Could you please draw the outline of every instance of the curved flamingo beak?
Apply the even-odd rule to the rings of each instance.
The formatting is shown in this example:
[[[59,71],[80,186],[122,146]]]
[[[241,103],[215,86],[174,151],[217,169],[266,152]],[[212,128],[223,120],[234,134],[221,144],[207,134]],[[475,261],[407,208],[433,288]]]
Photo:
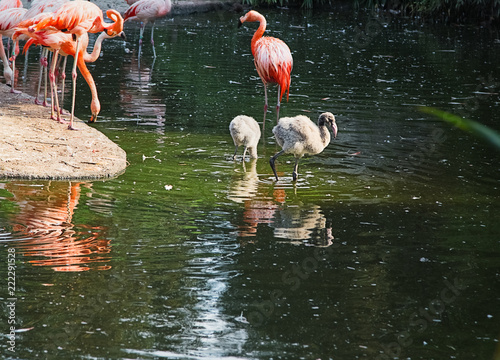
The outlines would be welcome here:
[[[332,125],[333,137],[336,138],[338,130],[337,124],[336,123],[332,123]]]
[[[88,122],[91,123],[95,123],[97,119],[98,114],[96,113],[95,113],[91,115],[91,117]]]

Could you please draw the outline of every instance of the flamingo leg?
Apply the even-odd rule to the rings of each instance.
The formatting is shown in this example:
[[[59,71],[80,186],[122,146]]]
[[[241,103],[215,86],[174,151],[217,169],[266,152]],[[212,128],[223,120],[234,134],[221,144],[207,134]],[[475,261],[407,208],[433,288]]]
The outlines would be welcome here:
[[[143,22],[141,22],[140,29],[139,43],[138,58],[138,65],[140,69],[140,62],[142,47],[143,40],[143,36],[145,25]]]
[[[12,49],[13,47],[12,56],[12,68],[13,76],[12,74],[11,84],[12,84],[10,92],[13,93],[18,93],[22,92],[14,89],[15,75],[15,66],[16,54],[16,50],[18,43],[18,41],[14,41],[13,44]]]
[[[154,22],[152,22],[151,38],[151,42],[154,56],[155,59],[156,57],[156,53],[155,48],[153,35],[154,33]]]
[[[41,89],[41,84],[42,82],[44,65],[43,61],[46,48],[42,48],[41,50],[40,61],[40,72],[38,85],[37,90],[37,94],[35,98],[35,104],[39,105],[42,103],[39,101],[39,97]]]
[[[65,72],[67,61],[67,56],[64,56],[64,58],[61,73],[61,103],[60,101],[61,107],[64,107],[65,86],[66,73]],[[63,111],[65,110],[62,108],[61,109],[61,113],[63,113],[67,114],[67,111]]]
[[[25,61],[23,71],[23,84],[27,83],[26,82],[27,77],[28,63],[28,58],[29,48],[25,53]]]
[[[43,67],[44,79],[44,99],[42,103],[43,106],[48,106],[47,99],[48,91],[47,87],[48,79],[48,61],[49,51],[47,47],[45,54]]]
[[[65,123],[63,119],[61,118],[60,114],[60,110],[57,91],[57,84],[55,71],[59,50],[55,50],[52,61],[51,68],[49,74],[51,89],[52,104],[51,105],[51,118],[61,123]],[[55,117],[54,116],[54,111],[56,112]]]
[[[270,165],[272,169],[275,176],[277,182],[279,179],[276,170],[275,165],[275,161],[278,157],[284,153],[284,150],[281,150],[272,157],[270,159]]]
[[[51,106],[51,119],[56,120],[57,118],[54,112],[54,108],[55,100],[54,95],[53,76],[52,67],[54,60],[56,56],[54,52],[52,59],[51,68],[50,66],[49,75],[50,86]]]
[[[235,151],[233,156],[233,160],[235,160],[238,148],[238,146],[235,146]]]
[[[247,150],[247,146],[245,146],[243,154],[242,161],[244,162]]]
[[[55,65],[51,63],[51,70],[53,78],[51,78],[51,82],[52,81],[56,84],[57,84],[57,80],[59,76],[59,67],[61,59],[61,58],[57,53],[57,60]],[[52,104],[52,105],[57,112],[59,107],[59,106],[56,107],[56,103],[53,99]],[[57,92],[55,93],[56,97],[57,97]]]
[[[264,130],[265,128],[266,115],[268,107],[267,89],[267,85],[268,84],[264,83],[265,97],[264,113],[262,129]]]
[[[76,92],[76,88],[77,72],[76,70],[79,53],[80,43],[80,36],[78,36],[77,39],[76,44],[76,48],[72,72],[72,81],[73,79],[72,88],[72,108],[70,118],[70,123],[68,127],[68,129],[73,130],[77,130],[77,129],[73,127],[74,114],[75,104]]]
[[[298,165],[299,159],[297,156],[295,159],[295,163],[292,175],[293,179],[293,181],[297,181],[298,173]]]

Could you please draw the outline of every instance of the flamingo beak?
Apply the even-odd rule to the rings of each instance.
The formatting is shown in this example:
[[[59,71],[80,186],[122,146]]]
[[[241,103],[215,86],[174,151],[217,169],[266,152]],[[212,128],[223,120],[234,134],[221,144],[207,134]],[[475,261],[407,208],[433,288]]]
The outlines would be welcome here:
[[[122,38],[124,40],[126,40],[126,36],[124,32],[123,31],[119,33],[118,36]]]
[[[242,26],[243,22],[241,19],[241,17],[238,22],[238,28],[240,28]]]
[[[97,114],[92,114],[90,120],[89,118],[89,123],[95,123],[97,119]]]
[[[332,123],[332,129],[334,138],[336,138],[338,130],[337,124],[336,123]]]

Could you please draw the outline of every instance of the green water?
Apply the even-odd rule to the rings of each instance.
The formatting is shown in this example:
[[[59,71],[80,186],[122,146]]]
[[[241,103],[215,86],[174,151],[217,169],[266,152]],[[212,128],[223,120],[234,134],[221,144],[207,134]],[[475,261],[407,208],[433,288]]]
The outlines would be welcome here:
[[[498,34],[487,29],[423,24],[384,16],[264,10],[270,35],[284,39],[295,57],[289,101],[282,104],[281,116],[308,115],[315,121],[323,110],[335,113],[340,132],[322,154],[301,160],[297,184],[292,183],[293,158],[283,156],[276,161],[280,181],[276,183],[267,159],[279,150],[270,132],[275,120],[276,88],[270,88],[269,122],[258,149],[258,161],[232,161],[233,144],[227,127],[231,119],[240,113],[262,119],[264,95],[250,52],[250,40],[257,24],[246,24],[237,30],[238,14],[229,12],[192,15],[159,21],[155,30],[157,59],[153,64],[151,45],[145,40],[139,69],[137,58],[138,26],[127,24],[128,43],[109,39],[102,57],[89,67],[97,82],[102,108],[96,127],[127,151],[129,164],[125,173],[113,180],[88,182],[0,181],[0,233],[3,287],[1,325],[5,336],[0,346],[4,358],[29,359],[430,359],[491,359],[497,350],[500,331],[499,152],[471,136],[417,110],[419,105],[434,106],[500,130],[500,79]],[[80,77],[76,116],[89,118],[90,92]],[[21,89],[32,94],[36,85],[26,79],[37,76],[35,50]],[[15,290],[8,294],[9,259],[15,259]],[[15,325],[15,348],[9,343],[10,319]]]

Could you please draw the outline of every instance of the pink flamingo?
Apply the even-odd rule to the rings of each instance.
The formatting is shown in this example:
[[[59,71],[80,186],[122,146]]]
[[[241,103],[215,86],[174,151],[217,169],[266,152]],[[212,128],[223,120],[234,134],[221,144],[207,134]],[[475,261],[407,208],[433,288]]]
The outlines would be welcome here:
[[[141,21],[139,44],[139,58],[140,56],[145,25],[148,21],[152,23],[151,42],[153,49],[154,58],[156,58],[156,54],[154,44],[154,21],[158,18],[166,16],[171,10],[171,0],[137,0],[127,10],[124,15],[124,21],[131,20],[136,20]],[[128,4],[134,0],[127,0]]]
[[[10,68],[8,59],[6,55],[5,50],[3,46],[3,42],[0,41],[0,57],[4,66],[4,77],[6,77],[6,82],[10,85],[12,77],[12,71]],[[22,8],[23,6],[21,0],[0,0],[0,12],[7,9],[14,8]]]
[[[266,27],[266,21],[265,17],[256,11],[251,10],[239,19],[239,27],[245,22],[259,22],[260,24],[252,38],[251,43],[251,50],[254,57],[254,63],[257,71],[264,85],[265,93],[264,115],[263,128],[265,127],[265,119],[268,106],[267,93],[267,84],[272,83],[278,83],[277,119],[279,119],[280,102],[285,92],[287,92],[287,102],[288,100],[291,79],[290,76],[293,65],[293,59],[289,47],[282,40],[272,37],[263,37]]]
[[[61,7],[65,3],[70,0],[34,0],[31,5],[31,6],[25,14],[24,19],[17,27],[27,28],[37,23],[45,17],[47,13],[55,11]],[[48,106],[46,101],[47,97],[47,73],[48,59],[47,61],[48,48],[44,47],[40,57],[40,73],[36,96],[34,102],[39,105]],[[43,74],[45,74],[45,78],[44,97],[42,102],[39,101],[40,92]],[[62,93],[64,93],[64,81],[63,84],[63,89]],[[11,2],[15,0],[7,0]],[[63,79],[65,77],[63,72]],[[27,51],[26,53],[26,59],[27,57]]]
[[[72,108],[69,128],[74,129],[72,126],[73,123],[76,91],[76,82],[77,74],[76,70],[77,64],[81,64],[79,59],[81,38],[88,32],[95,33],[106,30],[107,34],[112,37],[119,35],[123,30],[123,19],[119,13],[115,10],[110,9],[105,13],[114,23],[108,23],[104,22],[102,10],[96,5],[87,1],[79,0],[74,0],[64,4],[55,12],[29,28],[30,33],[46,29],[51,29],[64,30],[71,34],[75,35],[76,41],[75,58],[72,71],[73,87]],[[95,117],[91,116],[90,122],[95,121]]]
[[[18,41],[14,41],[12,52],[12,70],[9,65],[9,60],[6,55],[3,45],[2,36],[12,38],[16,26],[22,19],[27,10],[24,8],[8,8],[0,12],[0,56],[3,62],[4,70],[4,76],[6,80],[11,86],[11,93],[17,92],[19,91],[14,90],[15,59],[19,51],[17,47]]]
[[[24,47],[28,47],[34,43],[51,48],[54,52],[50,70],[51,90],[52,97],[55,101],[57,114],[55,120],[63,122],[60,116],[60,110],[57,97],[57,85],[55,79],[55,69],[58,55],[66,56],[69,55],[74,57],[77,62],[77,66],[90,88],[92,96],[91,107],[91,117],[90,122],[94,122],[101,109],[96,87],[93,78],[86,65],[87,62],[95,62],[98,58],[100,54],[103,40],[118,36],[124,37],[124,33],[109,35],[105,32],[101,33],[94,44],[93,50],[91,54],[86,52],[89,41],[88,33],[84,33],[81,37],[80,47],[73,38],[72,34],[64,32],[52,30],[47,30],[30,33],[31,38]],[[74,131],[73,122],[73,117],[71,117],[68,128]],[[76,53],[77,47],[79,52],[78,57]]]

